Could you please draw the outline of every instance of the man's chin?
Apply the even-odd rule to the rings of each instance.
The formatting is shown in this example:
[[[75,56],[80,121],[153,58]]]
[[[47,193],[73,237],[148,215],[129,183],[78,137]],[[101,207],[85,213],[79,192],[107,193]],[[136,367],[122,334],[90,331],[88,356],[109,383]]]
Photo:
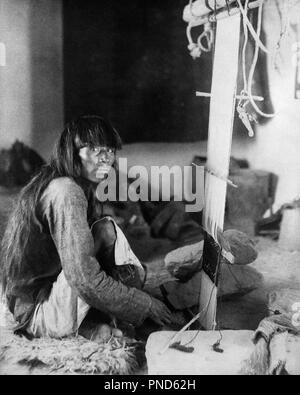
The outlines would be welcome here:
[[[98,183],[102,181],[103,181],[108,178],[108,173],[110,172],[106,171],[108,172],[100,172],[96,174],[96,177],[95,177]]]
[[[97,185],[104,181],[108,176],[108,174],[104,174],[100,176],[96,176],[90,177],[89,176],[88,181],[92,182],[93,184],[97,184]]]

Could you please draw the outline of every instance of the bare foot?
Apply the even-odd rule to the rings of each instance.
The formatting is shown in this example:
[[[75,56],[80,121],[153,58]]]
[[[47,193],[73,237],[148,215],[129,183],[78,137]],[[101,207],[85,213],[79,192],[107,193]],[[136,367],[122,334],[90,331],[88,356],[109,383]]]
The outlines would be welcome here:
[[[99,324],[92,330],[92,334],[91,335],[90,340],[97,342],[104,343],[108,341],[112,336],[118,337],[119,338],[123,336],[123,332],[119,329],[117,328],[113,328],[107,324]]]
[[[109,325],[105,324],[100,324],[93,328],[92,331],[90,339],[92,341],[103,343],[107,342],[111,337],[112,335],[112,329]]]
[[[118,338],[120,338],[124,336],[122,331],[120,329],[116,328],[112,328],[112,335],[113,335]]]

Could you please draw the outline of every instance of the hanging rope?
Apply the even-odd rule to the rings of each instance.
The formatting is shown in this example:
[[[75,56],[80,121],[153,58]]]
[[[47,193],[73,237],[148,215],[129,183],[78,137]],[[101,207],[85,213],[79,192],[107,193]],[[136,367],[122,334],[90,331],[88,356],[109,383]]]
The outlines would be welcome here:
[[[189,4],[190,14],[192,17],[187,27],[186,32],[189,44],[188,43],[188,48],[193,59],[199,58],[203,52],[210,52],[212,48],[214,40],[214,33],[212,28],[212,24],[209,22],[205,23],[203,32],[199,35],[196,42],[193,41],[192,35],[191,31],[194,26],[194,21],[197,20],[198,16],[194,14],[193,9],[193,0],[189,0]],[[212,10],[208,0],[206,0],[205,4],[208,9]]]
[[[218,13],[217,4],[215,0],[213,9],[208,0],[205,1],[205,5],[207,9],[211,11],[211,15],[205,20],[204,16],[202,24],[206,24],[210,28],[205,29],[198,39],[196,43],[193,41],[191,31],[194,26],[200,24],[196,22],[202,17],[194,14],[193,9],[193,0],[189,0],[189,7],[191,19],[190,20],[186,30],[187,36],[189,42],[188,47],[192,57],[195,59],[201,56],[202,52],[208,52],[211,50],[213,42],[213,30],[209,22],[216,21]],[[247,12],[249,1],[247,1],[247,7],[244,8],[242,5],[241,0],[237,0],[238,5],[243,17],[244,22],[249,30],[255,42],[259,47],[262,50],[268,54],[268,51],[264,44],[261,41],[258,34],[253,27],[249,19],[248,20]],[[230,14],[230,6],[228,0],[226,0],[226,7],[229,16]],[[206,46],[202,44],[204,38],[208,41]],[[264,5],[263,4],[264,0],[261,0],[260,6]],[[208,30],[212,31],[208,34],[206,33]]]
[[[264,112],[257,106],[252,93],[252,85],[258,59],[259,49],[262,49],[261,45],[260,36],[262,24],[262,20],[263,0],[258,7],[258,15],[257,30],[256,33],[248,18],[247,13],[249,4],[249,0],[246,0],[244,7],[242,5],[241,0],[237,0],[243,19],[244,43],[242,53],[242,63],[243,81],[244,85],[241,94],[242,98],[237,105],[237,110],[239,117],[242,121],[247,129],[251,138],[255,135],[252,127],[251,122],[257,122],[255,115],[248,112],[246,107],[250,102],[257,114],[266,118],[273,118],[276,114],[274,113],[268,114]],[[248,31],[251,32],[255,42],[254,54],[252,63],[250,67],[248,79],[247,80],[246,63],[246,52],[249,36]],[[252,34],[254,30],[255,35]]]
[[[276,114],[277,113],[272,113],[268,114],[259,109],[259,108],[255,102],[252,93],[252,85],[254,74],[256,67],[258,59],[259,52],[259,48],[260,48],[257,42],[255,42],[255,50],[252,64],[250,68],[248,80],[248,93],[250,101],[250,102],[255,110],[260,116],[268,118],[273,118]],[[260,36],[262,24],[262,19],[263,3],[261,3],[261,4],[258,8],[258,14],[257,33],[258,37]]]
[[[248,91],[247,86],[246,66],[246,52],[248,41],[248,29],[246,24],[244,20],[243,21],[244,40],[244,41],[242,53],[242,61],[243,75],[243,79],[244,85],[243,89],[246,93]],[[245,5],[245,9],[249,8],[248,7],[249,0],[246,0]]]
[[[266,53],[270,53],[269,52],[265,46],[261,41],[259,35],[260,37],[260,30],[259,33],[255,31],[255,30],[247,16],[248,6],[244,8],[242,5],[241,0],[237,0],[238,5],[243,18],[243,22],[245,23],[249,30],[257,46]],[[259,9],[263,7],[264,0],[261,0],[260,4],[258,7]]]
[[[256,122],[256,118],[251,114],[247,110],[247,106],[250,101],[249,99],[248,88],[247,74],[246,65],[246,52],[248,41],[248,28],[245,20],[243,17],[243,22],[244,40],[242,52],[242,66],[243,84],[243,88],[240,94],[240,98],[237,106],[237,110],[239,117],[248,131],[249,138],[254,136],[254,131],[251,124],[252,120]],[[249,0],[246,0],[245,5],[245,10],[249,9],[248,8]]]
[[[201,56],[202,52],[210,52],[212,48],[214,40],[214,35],[211,23],[207,23],[204,25],[204,29],[202,33],[198,36],[196,44],[195,42],[194,42],[192,37],[191,30],[193,26],[193,21],[191,21],[188,25],[186,31],[187,37],[189,42],[188,47],[188,48],[193,59],[199,58]]]

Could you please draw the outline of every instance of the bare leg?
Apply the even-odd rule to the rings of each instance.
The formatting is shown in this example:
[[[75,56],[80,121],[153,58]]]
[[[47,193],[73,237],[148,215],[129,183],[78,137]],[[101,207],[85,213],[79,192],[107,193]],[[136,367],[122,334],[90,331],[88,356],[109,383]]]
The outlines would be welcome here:
[[[138,271],[135,266],[130,264],[116,265],[115,258],[115,248],[117,248],[117,233],[114,223],[108,218],[103,218],[92,225],[92,231],[95,246],[94,249],[95,256],[103,270],[110,276],[117,280],[122,282],[126,285],[138,288],[141,288],[142,284]],[[119,336],[123,333],[118,329],[114,327],[116,321],[111,317],[106,316],[101,312],[95,309],[91,309],[85,321],[80,329],[80,333],[92,340],[101,341],[105,341],[112,335]],[[126,258],[126,254],[124,252],[124,259]]]
[[[92,228],[92,232],[94,240],[95,246],[94,252],[97,259],[103,269],[107,274],[112,275],[112,272],[115,265],[114,254],[115,243],[117,237],[115,229],[113,224],[108,218],[103,218],[103,219],[95,223]]]
[[[122,247],[118,247],[117,236],[115,225],[109,218],[103,218],[103,219],[95,223],[92,230],[95,242],[95,255],[101,266],[107,273],[115,279],[124,283],[125,285],[141,289],[143,283],[139,271],[134,264],[127,263],[126,260],[128,257],[127,250],[131,248],[125,238]],[[116,247],[119,254],[119,261],[121,257],[121,264],[116,264],[115,259]],[[124,255],[124,264],[122,261]]]

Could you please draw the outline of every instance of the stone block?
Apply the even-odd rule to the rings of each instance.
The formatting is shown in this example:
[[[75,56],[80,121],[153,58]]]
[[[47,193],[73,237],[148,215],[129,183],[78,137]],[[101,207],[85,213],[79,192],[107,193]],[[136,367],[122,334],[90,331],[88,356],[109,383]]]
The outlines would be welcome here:
[[[164,260],[166,269],[170,272],[171,275],[179,279],[184,279],[190,277],[192,274],[201,269],[201,261],[203,250],[204,241],[199,241],[201,242],[179,248],[174,250],[167,254]]]
[[[245,330],[241,331],[226,330],[222,332],[222,340],[219,346],[224,352],[215,352],[212,347],[220,338],[220,333],[216,331],[186,331],[181,336],[181,344],[185,344],[194,338],[194,340],[187,346],[194,347],[193,353],[186,353],[175,349],[169,348],[162,354],[159,352],[164,349],[169,340],[173,337],[176,332],[164,331],[152,333],[149,337],[146,346],[146,355],[149,375],[240,375],[244,361],[248,359],[251,354],[254,350],[254,345],[252,341],[253,332]]]
[[[246,265],[251,263],[257,258],[258,254],[255,248],[254,242],[244,233],[240,231],[233,229],[227,229],[223,234],[224,238],[228,241],[230,247],[230,251],[234,257],[234,263],[240,265]]]

